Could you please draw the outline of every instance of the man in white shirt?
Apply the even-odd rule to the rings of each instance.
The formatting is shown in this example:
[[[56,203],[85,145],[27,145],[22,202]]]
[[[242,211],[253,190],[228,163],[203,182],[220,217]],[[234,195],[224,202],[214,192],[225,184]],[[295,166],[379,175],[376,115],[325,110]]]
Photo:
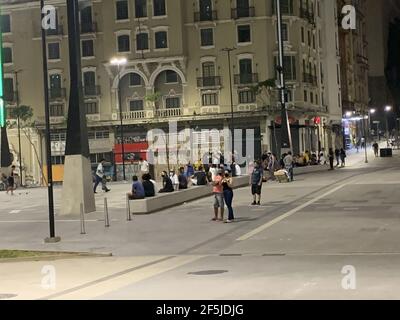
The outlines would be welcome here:
[[[140,169],[142,174],[146,174],[149,173],[149,164],[145,159],[144,161],[141,157],[140,159],[140,163],[139,161],[140,167]]]
[[[94,193],[98,193],[96,191],[97,187],[101,182],[102,184],[102,189],[107,192],[108,192],[111,190],[107,188],[105,183],[103,183],[104,171],[104,164],[106,163],[105,159],[101,159],[101,160],[96,170],[95,180],[94,189]]]

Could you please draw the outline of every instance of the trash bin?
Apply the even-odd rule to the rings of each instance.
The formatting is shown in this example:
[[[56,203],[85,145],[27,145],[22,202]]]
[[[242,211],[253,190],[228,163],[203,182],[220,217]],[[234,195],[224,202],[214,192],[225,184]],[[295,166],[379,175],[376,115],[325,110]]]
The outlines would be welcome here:
[[[392,157],[393,153],[391,148],[384,148],[380,149],[380,157]]]

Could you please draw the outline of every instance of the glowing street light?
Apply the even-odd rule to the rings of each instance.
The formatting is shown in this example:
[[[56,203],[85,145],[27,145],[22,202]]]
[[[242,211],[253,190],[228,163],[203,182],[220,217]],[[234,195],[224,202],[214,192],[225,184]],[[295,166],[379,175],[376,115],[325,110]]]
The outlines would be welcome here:
[[[392,111],[392,106],[386,106],[385,109],[386,112],[388,112]]]
[[[110,64],[114,66],[117,66],[118,78],[118,87],[117,91],[118,97],[119,110],[120,118],[120,132],[121,138],[122,156],[123,176],[123,180],[126,181],[125,159],[124,137],[123,122],[122,107],[122,103],[120,85],[121,80],[120,75],[120,67],[126,65],[128,61],[127,58],[123,57],[115,57],[110,60]]]
[[[386,117],[386,127],[387,143],[387,147],[389,147],[389,130],[388,117],[388,113],[392,111],[392,106],[389,106],[389,105],[385,107]]]

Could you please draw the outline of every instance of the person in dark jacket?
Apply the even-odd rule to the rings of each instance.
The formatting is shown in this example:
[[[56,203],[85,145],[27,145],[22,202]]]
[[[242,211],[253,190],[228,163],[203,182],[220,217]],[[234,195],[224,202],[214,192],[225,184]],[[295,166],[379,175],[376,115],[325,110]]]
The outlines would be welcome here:
[[[337,147],[335,150],[335,156],[337,164],[336,163],[337,168],[340,164],[340,151]]]
[[[341,167],[345,167],[345,160],[347,156],[345,151],[342,147],[340,151],[341,164]]]
[[[329,156],[330,170],[334,170],[334,158],[335,154],[332,148],[330,148],[329,151]]]
[[[163,180],[163,188],[158,192],[161,193],[167,193],[174,192],[174,188],[171,180],[169,177],[167,172],[165,171],[163,171],[161,175]]]
[[[151,181],[151,175],[147,173],[142,176],[142,184],[144,189],[145,195],[145,197],[153,197],[155,196],[155,192],[154,185]]]
[[[185,174],[184,169],[182,166],[179,170],[178,180],[179,184],[179,190],[183,190],[188,188],[188,180]]]

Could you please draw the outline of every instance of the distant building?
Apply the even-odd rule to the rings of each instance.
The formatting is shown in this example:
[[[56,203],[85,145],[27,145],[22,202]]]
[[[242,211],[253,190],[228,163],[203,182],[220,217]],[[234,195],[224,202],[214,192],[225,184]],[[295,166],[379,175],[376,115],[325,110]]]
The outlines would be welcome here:
[[[133,161],[146,150],[146,132],[152,128],[167,128],[169,121],[176,120],[179,128],[222,130],[229,127],[230,111],[229,67],[232,71],[235,128],[255,130],[255,149],[258,156],[264,150],[276,150],[275,137],[279,136],[280,117],[276,92],[258,98],[251,89],[259,82],[276,77],[276,61],[278,53],[274,0],[238,0],[230,1],[196,0],[108,0],[91,2],[80,14],[83,88],[89,131],[92,163],[104,157],[117,164],[121,161],[120,151],[118,89],[121,89],[122,111],[129,161]],[[345,74],[343,67],[350,68],[345,76],[345,94],[341,93],[339,70],[338,9],[333,0],[283,0],[282,5],[288,108],[292,126],[293,147],[295,153],[337,146],[341,143],[342,99],[345,107],[363,108],[367,103],[366,53],[364,49],[364,33],[347,35],[341,32],[342,42],[354,45],[352,51],[343,53],[341,71]],[[29,174],[40,181],[40,174],[34,150],[43,158],[43,144],[44,120],[39,1],[3,1],[1,23],[3,28],[7,99],[9,108],[15,107],[17,102],[33,107],[37,128],[30,132],[35,149],[25,138],[23,144],[23,161]],[[53,162],[58,166],[56,179],[62,180],[62,168],[65,143],[65,119],[67,114],[69,86],[66,2],[54,0],[50,3],[57,7],[57,29],[47,31],[52,133]],[[117,67],[109,62],[115,56],[125,56],[129,61],[118,76]],[[230,66],[225,52],[220,51],[226,47],[235,47]],[[15,130],[10,130],[11,144],[16,145]]]

